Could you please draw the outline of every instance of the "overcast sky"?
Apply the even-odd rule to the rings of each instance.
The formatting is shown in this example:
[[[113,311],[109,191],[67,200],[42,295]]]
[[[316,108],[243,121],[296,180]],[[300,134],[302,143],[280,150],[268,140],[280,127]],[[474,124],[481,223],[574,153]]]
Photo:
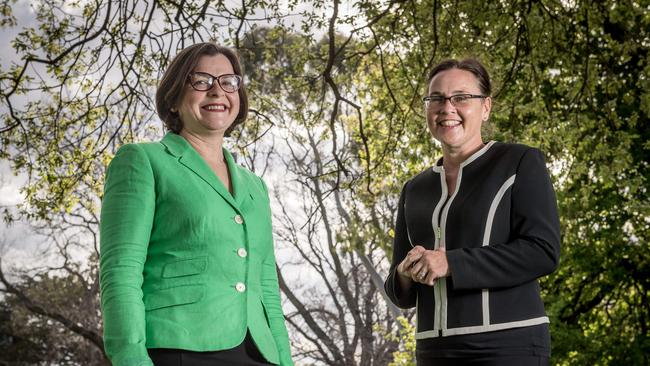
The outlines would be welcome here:
[[[28,26],[34,24],[34,16],[30,6],[30,2],[26,0],[18,0],[12,6],[18,25],[15,27],[0,29],[0,63],[4,71],[13,63],[18,63],[20,60],[16,53],[10,46],[11,42],[24,26]],[[11,258],[24,257],[29,246],[24,244],[28,231],[26,225],[18,223],[8,227],[4,221],[0,221],[0,256],[3,260],[3,265],[12,264]],[[9,161],[0,160],[0,210],[13,207],[23,201],[23,196],[20,192],[20,187],[22,187],[26,181],[25,176],[17,177],[11,172]],[[1,113],[6,113],[2,108]]]
[[[31,235],[28,225],[16,223],[9,226],[4,222],[0,222],[0,255],[3,259],[3,263],[23,264],[30,263],[34,255],[34,251],[42,245],[43,240]],[[28,27],[34,27],[38,26],[30,0],[17,0],[12,6],[13,14],[17,21],[16,27],[0,29],[0,63],[5,71],[12,63],[21,64],[19,57],[11,47],[11,42],[19,32]],[[24,176],[15,176],[11,171],[9,161],[0,160],[0,210],[7,208],[11,209],[23,201],[24,197],[20,191],[28,179]],[[351,2],[344,1],[338,10],[341,17],[354,10]],[[298,10],[293,10],[294,14],[311,6],[303,3]],[[340,26],[339,32],[344,32],[350,29],[353,25]],[[267,182],[272,189],[274,177],[266,177]],[[292,17],[289,21],[300,23],[300,17]],[[240,2],[235,2],[232,6],[238,6]],[[11,100],[20,103],[18,99]],[[0,108],[0,113],[6,112]]]

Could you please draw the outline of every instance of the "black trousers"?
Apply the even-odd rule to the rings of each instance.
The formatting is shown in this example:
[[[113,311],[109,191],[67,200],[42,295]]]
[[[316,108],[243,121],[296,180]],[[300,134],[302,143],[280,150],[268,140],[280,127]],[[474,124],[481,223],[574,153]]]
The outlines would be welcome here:
[[[417,361],[418,366],[549,366],[549,361],[548,357],[542,356],[499,356],[489,357],[467,358],[428,358],[418,356]]]
[[[254,366],[262,366],[273,365],[264,359],[264,358],[247,331],[245,339],[240,345],[234,348],[226,350],[209,352],[198,352],[179,349],[172,349],[156,348],[148,349],[149,355],[155,366]]]

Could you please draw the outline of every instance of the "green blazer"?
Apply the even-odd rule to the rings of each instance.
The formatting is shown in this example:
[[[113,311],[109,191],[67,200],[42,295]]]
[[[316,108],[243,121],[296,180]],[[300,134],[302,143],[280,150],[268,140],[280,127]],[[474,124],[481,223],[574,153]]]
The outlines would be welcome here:
[[[280,365],[292,365],[288,336],[281,307],[272,238],[271,214],[267,188],[261,179],[246,169],[235,164],[232,155],[224,149],[234,193],[230,193],[200,156],[183,137],[169,132],[162,141],[155,143],[127,144],[121,147],[108,167],[100,223],[100,278],[105,350],[114,365],[153,365],[147,353],[147,348],[176,348],[197,351],[215,351],[236,347],[242,342],[248,328],[256,345],[267,360]]]

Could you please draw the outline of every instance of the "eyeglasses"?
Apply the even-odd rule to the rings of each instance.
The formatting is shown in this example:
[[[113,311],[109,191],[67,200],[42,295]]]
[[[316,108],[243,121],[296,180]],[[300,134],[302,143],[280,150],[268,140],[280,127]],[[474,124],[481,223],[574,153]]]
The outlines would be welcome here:
[[[425,108],[430,109],[435,109],[443,107],[448,99],[454,107],[461,107],[467,105],[471,99],[476,99],[478,98],[483,99],[488,97],[483,95],[467,94],[458,94],[447,97],[440,95],[434,95],[426,96],[422,98],[425,104]]]
[[[241,87],[242,81],[242,77],[235,74],[224,74],[217,77],[207,73],[201,72],[194,72],[189,74],[189,81],[192,88],[198,91],[207,91],[213,88],[215,81],[216,80],[221,89],[227,93],[232,93],[237,91]]]

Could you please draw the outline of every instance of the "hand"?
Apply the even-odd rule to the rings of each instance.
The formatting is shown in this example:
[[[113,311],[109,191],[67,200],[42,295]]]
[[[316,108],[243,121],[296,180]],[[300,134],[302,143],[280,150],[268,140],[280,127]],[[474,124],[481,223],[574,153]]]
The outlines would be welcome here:
[[[444,247],[434,250],[426,250],[420,254],[419,258],[415,264],[413,264],[410,270],[412,280],[426,285],[433,286],[436,279],[448,276],[449,274],[449,268]]]
[[[426,250],[423,246],[417,245],[412,249],[408,252],[405,258],[397,267],[397,273],[403,278],[410,280],[412,279],[411,267],[420,259],[422,255]]]

